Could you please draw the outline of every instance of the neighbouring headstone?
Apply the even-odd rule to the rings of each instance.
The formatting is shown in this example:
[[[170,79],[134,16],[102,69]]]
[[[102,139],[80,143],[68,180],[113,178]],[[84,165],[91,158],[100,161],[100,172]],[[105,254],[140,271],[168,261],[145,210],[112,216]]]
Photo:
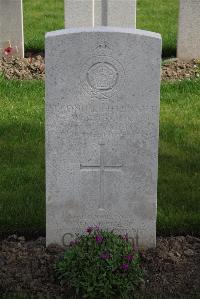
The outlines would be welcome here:
[[[178,40],[177,53],[177,57],[184,60],[187,60],[200,58],[200,0],[180,0],[179,24]]]
[[[93,0],[65,0],[65,28],[76,27],[92,27],[93,25]]]
[[[77,27],[108,26],[130,27],[135,28],[136,26],[136,0],[65,0],[65,28]]]
[[[108,26],[123,27],[127,27],[136,28],[136,0],[94,0],[94,26]]]
[[[22,0],[0,0],[0,57],[5,56],[13,56],[24,57],[24,48],[23,25],[23,17]]]
[[[150,247],[155,246],[156,236],[157,171],[158,156],[160,71],[161,49],[161,38],[159,34],[138,30],[108,27],[80,28],[64,30],[48,33],[46,37],[46,177],[47,221],[46,231],[47,244],[67,242],[74,234],[83,232],[87,226],[99,225],[102,229],[109,229],[121,234],[126,233],[137,241],[139,246]]]

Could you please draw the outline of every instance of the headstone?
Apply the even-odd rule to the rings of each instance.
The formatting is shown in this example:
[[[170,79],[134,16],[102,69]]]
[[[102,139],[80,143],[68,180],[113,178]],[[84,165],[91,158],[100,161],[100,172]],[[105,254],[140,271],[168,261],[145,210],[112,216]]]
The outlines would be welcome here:
[[[24,49],[23,26],[23,19],[22,0],[0,0],[0,57],[5,56],[15,56],[24,57]]]
[[[68,242],[72,235],[83,232],[87,226],[98,225],[104,229],[109,229],[121,234],[127,233],[138,242],[138,246],[151,247],[155,246],[156,238],[157,167],[158,157],[159,107],[160,77],[161,38],[159,34],[138,30],[107,27],[97,28],[77,28],[48,33],[46,38],[46,161],[47,243],[57,243]]]
[[[200,58],[200,1],[198,0],[180,0],[179,24],[178,42],[177,51],[177,57],[184,60],[187,60]]]
[[[136,0],[95,0],[94,9],[94,26],[102,26],[129,27],[136,28]]]
[[[136,26],[136,0],[65,0],[65,28],[77,27],[108,26],[130,27],[135,28]]]
[[[93,0],[65,0],[65,28],[76,27],[88,27],[86,26],[91,27],[93,26]]]

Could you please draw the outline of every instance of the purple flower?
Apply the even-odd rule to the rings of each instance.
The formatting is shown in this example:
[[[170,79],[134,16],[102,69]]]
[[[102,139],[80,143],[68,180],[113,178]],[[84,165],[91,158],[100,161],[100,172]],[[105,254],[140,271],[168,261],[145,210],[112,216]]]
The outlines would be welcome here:
[[[88,232],[90,235],[93,230],[93,228],[91,227],[87,227],[86,232],[87,230],[87,234]]]
[[[129,239],[128,238],[128,234],[124,234],[126,235],[121,236],[123,235],[118,236],[123,240],[128,241]]]
[[[127,241],[129,240],[127,232],[124,236],[124,240]]]
[[[68,245],[72,246],[76,245],[76,242],[74,241],[70,241],[70,244]]]
[[[133,259],[133,255],[130,254],[124,257],[127,261],[131,262]]]
[[[103,260],[107,260],[110,259],[110,254],[107,252],[103,252],[100,254],[100,258]]]
[[[99,226],[95,226],[94,229],[95,231],[99,231],[100,230]]]
[[[129,265],[125,263],[126,264],[122,264],[121,267],[122,270],[128,270],[129,269]]]
[[[101,244],[103,241],[103,237],[100,235],[96,235],[95,238],[97,244]]]
[[[71,241],[69,244],[71,247],[76,245],[80,243],[79,242],[78,240],[73,240],[75,241]]]

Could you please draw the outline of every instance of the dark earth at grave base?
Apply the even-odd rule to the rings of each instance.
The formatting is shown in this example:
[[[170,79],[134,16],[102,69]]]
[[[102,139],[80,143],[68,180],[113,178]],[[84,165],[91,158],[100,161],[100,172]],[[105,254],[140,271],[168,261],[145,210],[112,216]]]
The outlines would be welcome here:
[[[70,298],[67,286],[61,288],[54,275],[54,265],[63,255],[64,248],[57,245],[51,245],[45,249],[45,238],[41,237],[33,241],[26,241],[24,237],[19,237],[13,235],[5,239],[0,241],[0,294],[10,293],[11,294],[27,294],[30,299],[30,294],[34,296],[48,296],[48,298]],[[189,236],[181,236],[179,237],[159,237],[157,240],[157,248],[146,252],[142,253],[142,265],[145,274],[144,279],[139,288],[139,293],[144,296],[161,295],[172,297],[176,296],[182,298],[191,298],[192,295],[200,295],[200,238]]]
[[[0,72],[3,72],[7,79],[19,79],[23,80],[24,79],[28,80],[35,79],[40,79],[45,80],[45,66],[44,55],[40,55],[34,55],[28,54],[28,58],[21,59],[17,58],[6,58],[0,59]],[[184,62],[177,59],[170,59],[163,62],[162,69],[162,80],[167,81],[181,80],[186,79],[190,80],[200,77],[200,60],[193,60],[189,62]]]

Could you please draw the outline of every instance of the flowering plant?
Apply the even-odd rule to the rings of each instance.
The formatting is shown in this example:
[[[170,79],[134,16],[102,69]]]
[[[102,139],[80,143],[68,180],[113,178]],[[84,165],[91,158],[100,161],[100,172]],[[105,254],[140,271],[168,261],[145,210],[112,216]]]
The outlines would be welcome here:
[[[4,50],[4,54],[7,56],[12,54],[13,50],[13,48],[9,46],[10,47],[5,48]]]
[[[77,239],[70,242],[63,259],[57,263],[56,270],[58,277],[62,284],[67,283],[77,294],[85,298],[128,298],[136,290],[137,286],[141,279],[143,274],[140,265],[140,258],[138,252],[129,240],[127,236],[120,236],[110,232],[101,230],[97,227],[88,227],[86,230],[86,235],[78,236]]]

